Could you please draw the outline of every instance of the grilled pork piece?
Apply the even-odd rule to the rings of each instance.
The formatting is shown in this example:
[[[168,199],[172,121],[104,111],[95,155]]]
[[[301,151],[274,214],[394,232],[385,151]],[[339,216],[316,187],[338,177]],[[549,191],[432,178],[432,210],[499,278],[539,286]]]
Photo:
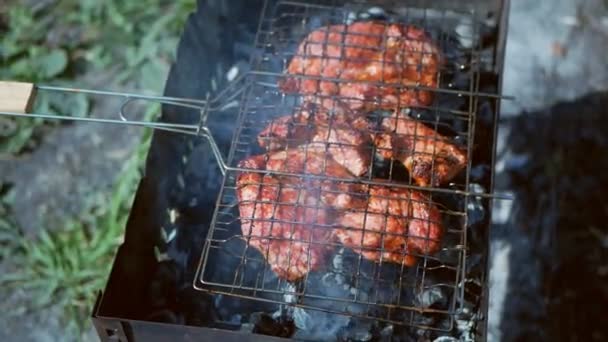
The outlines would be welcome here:
[[[332,113],[323,108],[315,108],[311,105],[307,105],[293,115],[280,117],[272,121],[258,136],[258,143],[269,150],[276,150],[286,147],[290,147],[307,144],[325,149],[337,163],[341,164],[351,173],[356,176],[361,176],[367,172],[372,158],[370,146],[371,141],[367,121],[363,116],[352,113],[343,108]]]
[[[269,175],[263,175],[252,173],[245,173],[239,177],[237,190],[243,237],[249,240],[249,245],[259,250],[270,265],[272,270],[280,277],[292,281],[296,281],[323,264],[329,248],[325,245],[331,238],[330,229],[326,227],[328,219],[325,209],[318,208],[319,202],[318,197],[297,185],[288,183]]]
[[[377,262],[392,262],[412,266],[416,260],[414,253],[429,255],[440,249],[440,242],[443,232],[438,208],[419,192],[405,189],[392,189],[388,187],[371,185],[367,187],[369,194],[366,205],[361,208],[354,208],[343,212],[337,219],[336,225],[341,228],[334,228],[334,235],[341,243],[370,260]]]
[[[321,266],[333,237],[331,233],[331,214],[329,210],[334,207],[345,208],[351,206],[356,195],[351,188],[353,184],[322,178],[263,174],[255,172],[241,172],[237,179],[237,196],[239,203],[242,236],[249,240],[249,245],[259,250],[278,276],[289,281],[295,281]],[[303,145],[298,147],[251,157],[240,162],[239,167],[261,170],[352,179],[353,175],[344,167],[332,159],[331,155],[318,146]]]
[[[437,186],[450,180],[466,166],[467,160],[467,155],[447,138],[441,135],[434,130],[404,115],[398,115],[396,111],[391,117],[383,119],[382,128],[386,131],[375,134],[374,141],[376,145],[378,154],[385,158],[397,160],[404,164],[414,181],[421,186]]]
[[[251,172],[243,172],[237,178],[237,196],[239,203],[242,237],[248,240],[248,245],[253,247],[260,251],[275,273],[281,278],[291,281],[295,281],[303,277],[309,272],[321,266],[329,249],[327,245],[331,238],[331,232],[327,226],[329,218],[324,206],[320,203],[318,191],[296,182],[290,182],[288,177],[278,177]],[[256,157],[241,163],[243,167],[259,166],[263,158]]]
[[[429,105],[432,101],[432,93],[427,90],[416,90],[402,86],[414,86],[437,87],[437,75],[443,59],[437,46],[420,27],[370,21],[358,22],[348,25],[335,25],[320,28],[310,33],[299,46],[297,52],[288,65],[286,78],[279,82],[280,89],[287,93],[298,93],[311,96],[324,103],[324,99],[333,96],[340,96],[351,109],[390,108],[421,105]]]
[[[325,152],[323,147],[316,145],[303,145],[295,148],[268,153],[265,157],[266,161],[266,169],[270,171],[287,172],[301,174],[326,176],[335,178],[346,179],[351,179],[355,177],[343,166],[336,162],[329,153]],[[323,203],[330,207],[339,208],[347,208],[361,195],[356,184],[334,180],[302,177],[300,181],[311,189],[318,189],[320,192],[320,198]]]

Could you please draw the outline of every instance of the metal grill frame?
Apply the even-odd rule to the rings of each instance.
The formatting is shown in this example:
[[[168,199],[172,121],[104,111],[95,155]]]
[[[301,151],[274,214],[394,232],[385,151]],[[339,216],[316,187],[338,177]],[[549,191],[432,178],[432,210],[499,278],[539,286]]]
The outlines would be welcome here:
[[[199,290],[210,292],[319,310],[368,318],[398,324],[404,324],[427,329],[436,328],[418,324],[414,320],[414,314],[437,314],[448,315],[451,330],[455,316],[462,308],[464,292],[464,271],[466,267],[467,225],[467,214],[466,210],[470,196],[486,197],[491,195],[471,192],[469,182],[473,149],[473,140],[478,98],[483,96],[492,97],[500,97],[495,94],[484,94],[479,92],[479,75],[481,62],[475,61],[469,65],[470,79],[470,89],[447,89],[442,87],[440,74],[437,88],[421,89],[453,96],[468,96],[469,110],[465,112],[447,108],[440,108],[435,104],[423,109],[432,111],[436,114],[446,113],[467,123],[467,132],[459,132],[466,137],[467,164],[463,183],[451,188],[434,188],[422,187],[412,184],[411,177],[409,183],[394,183],[389,175],[388,181],[377,181],[370,178],[364,179],[348,180],[323,176],[306,176],[318,179],[361,183],[371,185],[381,185],[420,191],[428,193],[431,200],[434,193],[456,196],[462,199],[462,205],[457,210],[441,209],[442,215],[454,216],[462,222],[457,228],[446,227],[446,234],[455,234],[459,243],[451,246],[444,246],[444,251],[453,251],[458,253],[458,266],[440,265],[445,268],[455,267],[456,277],[453,283],[449,284],[458,295],[453,295],[449,308],[441,310],[404,305],[370,303],[355,300],[350,302],[370,306],[378,306],[387,308],[389,313],[387,317],[380,317],[368,314],[356,314],[285,301],[263,298],[257,293],[266,293],[280,295],[291,295],[305,298],[341,301],[337,298],[317,297],[302,290],[288,291],[278,288],[277,290],[208,281],[204,277],[210,253],[228,240],[215,238],[218,231],[228,231],[227,226],[238,222],[238,218],[228,212],[236,208],[235,197],[235,177],[241,171],[266,173],[266,171],[244,169],[236,165],[240,159],[251,155],[251,149],[239,146],[248,146],[255,141],[255,135],[247,136],[247,129],[262,128],[269,122],[253,115],[261,110],[278,109],[272,105],[259,104],[259,94],[280,97],[281,106],[295,108],[294,98],[280,94],[276,88],[276,81],[284,76],[280,73],[264,69],[263,64],[265,55],[252,58],[253,71],[248,74],[241,105],[237,127],[226,165],[226,175],[213,218],[195,279],[194,287]],[[263,36],[272,32],[273,18],[272,11],[281,12],[277,9],[282,6],[302,7],[305,12],[304,17],[310,17],[309,11],[344,11],[332,6],[313,5],[281,0],[274,9],[265,8],[260,21],[260,28],[256,37],[257,48],[269,47]],[[424,288],[427,265],[434,257],[430,255],[421,255],[422,260],[416,265],[414,278],[420,280],[420,287]],[[393,320],[390,316],[391,309],[405,310],[411,314],[409,322]],[[278,176],[302,177],[302,174],[285,172],[272,172]],[[473,59],[480,57],[480,51],[469,50]],[[474,11],[466,13],[473,18],[471,22],[477,25]],[[264,263],[263,272],[269,267],[262,258],[254,261]],[[437,118],[432,127],[436,132],[440,123]],[[477,37],[476,25],[472,39]],[[429,30],[427,25],[416,25]],[[271,29],[265,32],[265,26]],[[443,44],[439,41],[440,50]],[[426,21],[426,15],[421,21]]]

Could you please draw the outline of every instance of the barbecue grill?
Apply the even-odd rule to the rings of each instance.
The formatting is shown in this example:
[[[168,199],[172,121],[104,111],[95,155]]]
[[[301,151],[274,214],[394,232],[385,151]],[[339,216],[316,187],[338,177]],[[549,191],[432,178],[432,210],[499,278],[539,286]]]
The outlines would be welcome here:
[[[144,126],[156,129],[146,167],[129,220],[124,244],[120,247],[108,284],[96,304],[92,319],[102,340],[127,341],[177,339],[228,339],[271,340],[280,337],[313,340],[477,340],[484,340],[488,291],[486,284],[489,210],[493,194],[493,168],[496,130],[501,96],[500,85],[508,2],[434,1],[431,7],[422,1],[272,1],[254,2],[261,14],[257,21],[250,18],[251,9],[212,3],[202,4],[188,21],[163,97],[36,85],[36,91],[82,92],[95,96],[115,96],[125,98],[117,119],[58,117],[53,115],[8,113],[2,114]],[[440,140],[439,133],[452,139],[468,156],[463,172],[446,184],[421,187],[397,162],[377,159],[375,148],[370,146],[368,172],[362,177],[340,178],[297,172],[257,170],[243,166],[238,162],[264,152],[257,144],[257,134],[278,117],[296,113],[303,105],[302,95],[284,93],[278,88],[288,63],[294,57],[299,43],[314,29],[366,20],[411,24],[426,30],[446,58],[437,75],[437,88],[413,84],[381,82],[374,86],[412,92],[430,91],[434,98],[432,104],[416,106],[399,105],[398,111],[437,132],[433,139]],[[308,179],[419,191],[440,210],[444,232],[438,253],[412,253],[419,261],[411,268],[381,260],[376,263],[335,242],[300,240],[294,237],[267,237],[294,243],[326,245],[331,251],[323,268],[309,271],[301,280],[287,281],[273,273],[262,254],[250,245],[253,237],[241,231],[237,179],[240,174],[248,172],[295,178],[303,184]],[[130,105],[138,100],[163,103],[163,115],[158,122],[137,121],[130,113]],[[229,82],[223,81],[227,68],[249,54],[249,62],[238,64],[242,74]],[[223,22],[221,34],[229,38],[222,42],[211,41],[207,23]],[[348,101],[336,95],[314,94],[316,100]],[[296,75],[299,80],[314,79],[339,83],[345,80]],[[370,113],[370,120],[380,120],[387,114],[381,110]],[[243,47],[246,40],[253,39],[253,46]]]

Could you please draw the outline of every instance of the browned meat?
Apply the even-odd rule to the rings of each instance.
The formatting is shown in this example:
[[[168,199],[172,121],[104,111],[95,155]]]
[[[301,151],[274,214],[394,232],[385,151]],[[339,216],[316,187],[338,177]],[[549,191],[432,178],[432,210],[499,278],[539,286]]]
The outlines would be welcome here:
[[[419,27],[370,21],[353,23],[349,25],[336,25],[320,28],[310,33],[299,46],[286,71],[288,75],[279,84],[281,90],[288,93],[298,93],[315,96],[318,102],[324,102],[317,95],[325,99],[332,96],[340,96],[350,108],[390,108],[421,105],[429,105],[432,101],[432,93],[427,90],[416,90],[402,86],[414,86],[437,87],[438,71],[442,63],[442,57],[438,48],[428,35]]]
[[[421,186],[437,186],[450,180],[466,166],[467,160],[467,155],[447,138],[441,135],[434,130],[404,115],[393,114],[393,116],[383,119],[382,126],[386,131],[375,135],[375,143],[379,154],[385,158],[398,160],[403,163],[414,181]]]
[[[355,129],[351,124],[345,123],[343,124],[335,124],[331,126],[317,126],[316,133],[312,140],[312,142],[326,148],[335,161],[343,166],[356,176],[361,176],[368,172],[372,157],[372,153],[369,147],[369,134]]]
[[[311,144],[312,145],[303,145],[296,148],[271,152],[266,154],[266,170],[294,173],[305,175],[321,175],[339,178],[351,178],[353,177],[345,167],[337,163],[330,154],[325,151],[322,147]]]
[[[266,169],[272,171],[325,176],[343,179],[350,179],[354,178],[345,167],[339,164],[321,147],[313,145],[304,145],[296,148],[267,153],[266,158]],[[349,207],[356,197],[360,196],[358,189],[355,184],[327,179],[316,179],[302,179],[302,181],[311,189],[319,189],[321,201],[328,206],[338,208],[345,208]]]
[[[301,278],[311,271],[321,266],[325,261],[325,254],[329,251],[328,243],[331,239],[331,230],[327,227],[328,221],[328,214],[319,201],[318,194],[303,185],[289,182],[287,178],[282,178],[251,172],[245,172],[240,174],[237,180],[237,196],[239,203],[242,236],[248,240],[248,245],[258,249],[270,265],[272,270],[280,277],[289,281],[294,281]]]
[[[359,253],[367,259],[377,262],[392,262],[412,266],[416,260],[414,253],[429,255],[436,252],[440,247],[440,242],[443,232],[438,208],[419,192],[403,189],[393,189],[382,186],[368,186],[369,196],[364,207],[344,211],[337,220],[336,225],[341,228],[334,229],[334,234],[341,243]]]
[[[258,139],[261,146],[271,150],[308,144],[323,148],[332,156],[335,161],[343,166],[356,176],[361,176],[368,171],[372,156],[370,145],[371,140],[366,119],[360,115],[351,113],[345,110],[336,111],[330,114],[326,109],[320,108],[315,109],[311,106],[306,106],[291,116],[284,116],[274,120],[259,134]]]
[[[304,110],[293,115],[282,116],[274,119],[262,130],[258,136],[258,142],[260,146],[270,151],[281,149],[287,147],[294,147],[305,144],[311,141],[315,133],[314,127],[305,118],[310,115]]]

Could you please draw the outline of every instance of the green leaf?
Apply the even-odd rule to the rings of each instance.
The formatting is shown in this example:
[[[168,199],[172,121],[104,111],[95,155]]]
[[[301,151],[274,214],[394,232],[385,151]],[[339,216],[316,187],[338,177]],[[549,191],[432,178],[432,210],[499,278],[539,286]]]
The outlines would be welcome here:
[[[34,126],[29,125],[25,126],[21,126],[17,131],[16,134],[12,136],[5,142],[0,144],[0,152],[12,154],[16,153],[22,150],[28,143],[34,131]]]
[[[26,58],[23,58],[16,61],[9,66],[10,77],[18,81],[24,80],[31,79],[35,78],[35,69],[32,67],[30,59]]]
[[[154,59],[144,64],[141,70],[141,76],[140,87],[148,91],[152,91],[158,93],[162,92],[166,79],[169,70],[169,66],[160,59]]]
[[[66,69],[68,62],[68,57],[66,52],[62,49],[57,49],[52,51],[46,55],[39,58],[39,64],[40,72],[47,78],[52,78],[62,73]]]
[[[81,93],[75,94],[70,93],[68,94],[61,94],[52,94],[55,96],[49,96],[49,102],[51,107],[60,115],[72,116],[77,117],[84,117],[88,116],[89,112],[89,106],[90,102],[86,95]]]

